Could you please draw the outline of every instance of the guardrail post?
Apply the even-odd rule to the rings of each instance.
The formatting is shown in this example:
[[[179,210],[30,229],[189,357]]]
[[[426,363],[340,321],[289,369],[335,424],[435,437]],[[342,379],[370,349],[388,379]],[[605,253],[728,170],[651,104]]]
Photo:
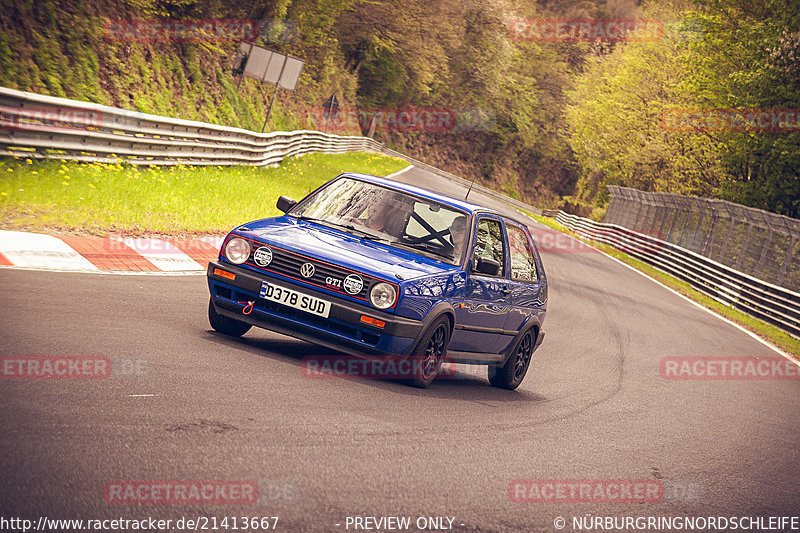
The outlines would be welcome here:
[[[796,244],[797,236],[792,234],[791,242],[787,250],[782,263],[778,281],[776,282],[782,285],[785,278],[787,266],[790,262],[792,253]]]
[[[675,239],[672,237],[674,232],[675,226],[680,214],[680,209],[677,201],[675,195],[670,194],[670,198],[672,201],[672,214],[673,216],[668,233],[667,234],[666,240],[670,242],[675,242]]]
[[[760,276],[763,269],[763,265],[767,252],[769,246],[771,242],[773,233],[772,229],[770,228],[766,239],[762,248],[756,272],[756,275]]]
[[[655,222],[658,212],[658,205],[656,199],[658,193],[652,192],[648,194],[647,200],[648,204],[645,220],[646,228],[644,224],[641,229],[646,231],[652,233],[654,228]]]
[[[619,194],[616,186],[612,185],[607,185],[607,188],[610,194],[610,199],[604,217],[604,222],[609,223],[616,223],[617,217],[617,212],[619,208],[620,204]]]
[[[692,238],[691,246],[686,246],[694,251],[697,251],[697,247],[696,244],[698,235],[702,230],[702,223],[705,217],[705,204],[699,199],[696,200],[696,205],[699,206],[698,211],[698,217],[696,229]]]
[[[719,217],[719,215],[716,209],[712,209],[712,221],[711,226],[709,230],[706,235],[706,237],[701,253],[702,255],[710,257],[711,252],[710,247],[713,241],[714,234]]]
[[[740,269],[741,261],[743,256],[745,251],[746,252],[752,230],[753,224],[748,219],[748,228],[745,237],[744,241],[737,255],[737,259],[734,267],[738,270]]]

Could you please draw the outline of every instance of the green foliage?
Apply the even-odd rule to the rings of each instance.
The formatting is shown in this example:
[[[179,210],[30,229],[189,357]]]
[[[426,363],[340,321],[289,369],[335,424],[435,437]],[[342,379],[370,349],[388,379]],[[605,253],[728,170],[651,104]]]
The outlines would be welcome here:
[[[589,64],[570,95],[570,104],[565,111],[569,126],[569,143],[582,169],[577,193],[586,200],[597,198],[606,184],[616,184],[642,189],[701,195],[713,195],[720,179],[718,155],[708,136],[697,133],[671,131],[663,125],[662,113],[673,107],[691,107],[691,102],[681,95],[680,85],[688,74],[679,57],[680,41],[672,35],[656,42],[634,43],[618,47],[611,55],[598,57]]]
[[[756,3],[745,0],[705,0],[699,5],[703,8],[688,14],[704,36],[690,43],[685,58],[689,73],[686,82],[686,91],[703,107],[712,108],[761,109],[766,110],[797,109],[800,98],[800,13],[792,0],[768,0]],[[727,178],[720,195],[728,199],[795,217],[800,217],[800,130],[770,132],[766,131],[724,132],[717,138]]]
[[[436,107],[487,118],[484,122],[443,132],[377,132],[376,138],[415,156],[532,202],[559,206],[558,196],[572,197],[587,209],[602,209],[607,199],[605,184],[619,184],[645,189],[721,197],[798,217],[800,207],[800,132],[675,131],[664,127],[662,113],[677,109],[796,109],[800,100],[800,13],[794,0],[581,0],[259,0],[240,5],[215,0],[31,1],[0,0],[0,9],[11,24],[0,24],[0,85],[154,113],[260,131],[274,87],[233,76],[232,65],[239,43],[220,41],[180,42],[125,41],[105,33],[110,20],[259,19],[259,44],[302,58],[306,63],[296,91],[278,91],[268,129],[321,128],[308,108],[318,110],[331,94],[337,94],[343,112],[375,108]],[[642,18],[662,20],[667,31],[664,38],[653,42],[605,43],[597,42],[559,43],[519,41],[509,31],[509,22],[515,18]],[[359,126],[351,125],[345,133],[360,134]]]
[[[800,16],[789,0],[770,0],[759,4],[744,0],[699,0],[694,4],[649,4],[644,14],[674,21],[664,39],[650,43],[632,43],[616,47],[611,54],[593,59],[577,82],[566,111],[570,145],[582,170],[577,193],[584,199],[600,199],[606,184],[618,184],[642,189],[719,197],[797,217],[800,211],[800,131],[773,132],[756,130],[738,131],[728,127],[715,130],[664,127],[663,113],[673,110],[766,110],[795,109],[800,101],[800,25]]]

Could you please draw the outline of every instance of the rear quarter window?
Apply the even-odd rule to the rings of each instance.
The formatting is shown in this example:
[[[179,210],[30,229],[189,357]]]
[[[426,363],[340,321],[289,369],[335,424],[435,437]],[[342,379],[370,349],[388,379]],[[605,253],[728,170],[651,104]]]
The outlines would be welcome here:
[[[516,281],[534,283],[538,283],[538,273],[531,246],[526,233],[521,227],[506,223],[509,245],[511,264],[511,278]]]

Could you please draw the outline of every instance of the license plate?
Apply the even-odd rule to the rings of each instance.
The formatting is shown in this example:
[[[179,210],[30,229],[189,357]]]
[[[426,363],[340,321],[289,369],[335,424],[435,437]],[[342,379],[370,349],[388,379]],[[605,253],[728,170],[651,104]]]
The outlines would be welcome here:
[[[328,318],[331,305],[330,302],[303,294],[288,288],[266,282],[262,282],[260,293],[261,298],[320,316],[324,318]]]

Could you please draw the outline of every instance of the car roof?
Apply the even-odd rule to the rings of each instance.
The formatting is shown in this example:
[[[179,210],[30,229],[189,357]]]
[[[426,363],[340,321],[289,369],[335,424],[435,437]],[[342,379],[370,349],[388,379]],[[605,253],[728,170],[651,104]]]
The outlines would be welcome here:
[[[347,172],[336,177],[351,177],[391,188],[445,204],[473,214],[480,212],[494,214],[514,221],[512,217],[493,209],[438,193],[426,189],[390,179],[375,176],[366,174]]]

